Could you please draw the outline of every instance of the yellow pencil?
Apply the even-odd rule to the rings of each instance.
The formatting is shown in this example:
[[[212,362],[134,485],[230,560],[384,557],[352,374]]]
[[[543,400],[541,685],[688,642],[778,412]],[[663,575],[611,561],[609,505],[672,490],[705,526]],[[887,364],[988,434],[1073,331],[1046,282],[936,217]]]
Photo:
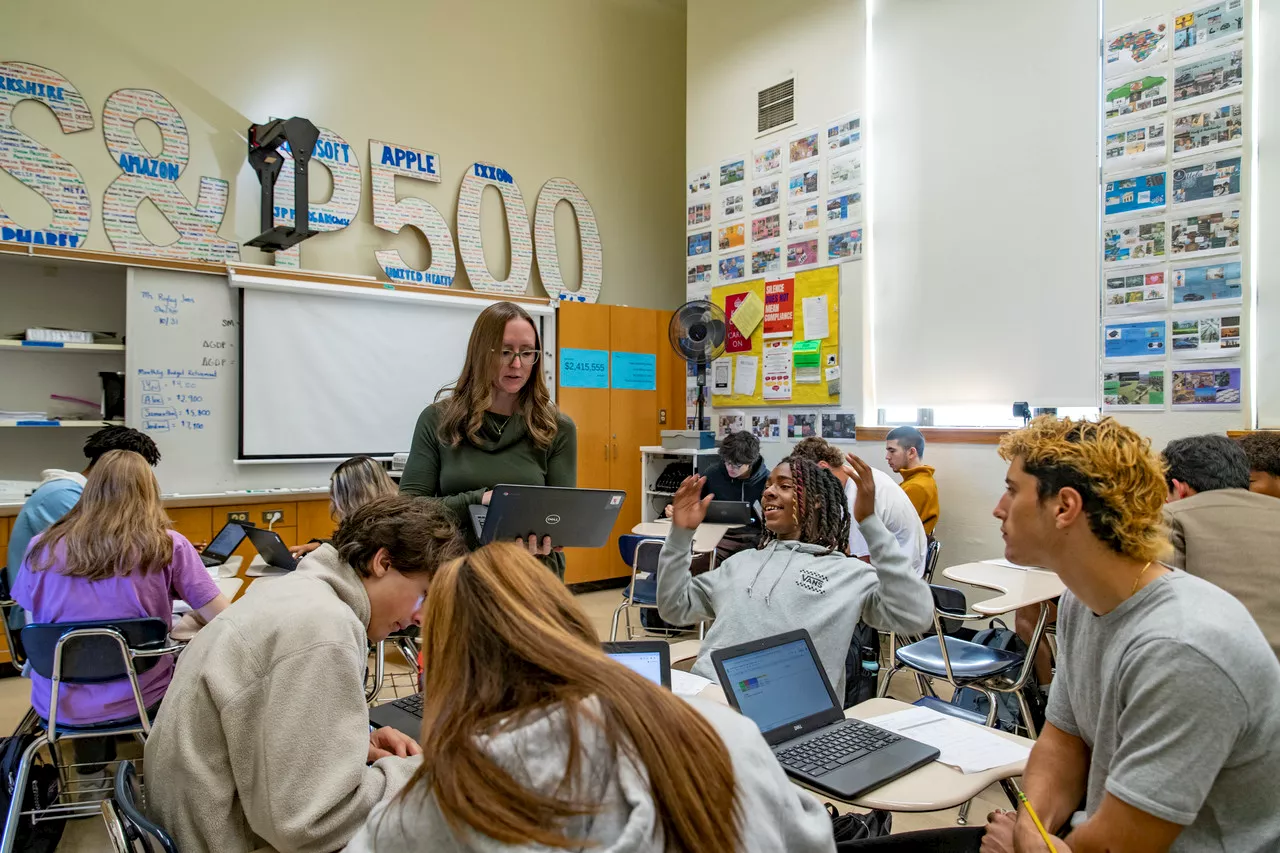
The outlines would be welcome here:
[[[1053,844],[1048,834],[1025,794],[1019,790],[1018,795],[1020,801],[1026,807],[1027,811],[1049,849],[1052,853],[1056,853],[1056,849]]]

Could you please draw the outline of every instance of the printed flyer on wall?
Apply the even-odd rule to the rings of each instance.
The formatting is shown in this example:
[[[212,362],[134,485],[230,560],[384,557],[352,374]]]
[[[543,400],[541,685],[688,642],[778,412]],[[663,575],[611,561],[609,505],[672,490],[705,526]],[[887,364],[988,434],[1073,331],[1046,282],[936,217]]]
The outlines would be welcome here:
[[[1171,324],[1170,347],[1174,356],[1182,358],[1239,358],[1241,343],[1241,317],[1239,313],[1229,314],[1217,314],[1185,318],[1175,317]]]
[[[1108,121],[1129,117],[1135,117],[1165,110],[1170,102],[1170,85],[1168,65],[1150,72],[1124,76],[1114,81],[1107,81],[1104,87],[1104,114]]]
[[[709,287],[712,282],[712,264],[708,261],[701,260],[689,263],[687,269],[687,285],[690,287],[696,287],[700,288],[704,286]]]
[[[788,413],[787,418],[787,437],[793,439],[799,439],[819,435],[818,415],[814,413]]]
[[[849,229],[835,230],[827,233],[827,260],[833,261],[858,260],[862,258],[863,243],[862,239],[863,231],[861,227]]]
[[[1139,73],[1168,60],[1170,53],[1170,28],[1167,14],[1141,20],[1136,23],[1114,29],[1106,34],[1103,53],[1105,78]]]
[[[862,157],[860,152],[854,152],[831,159],[828,164],[829,175],[828,192],[833,194],[845,191],[862,183]]]
[[[1240,243],[1240,207],[1229,208],[1174,218],[1170,220],[1170,244],[1172,256],[1219,254],[1238,250]]]
[[[698,201],[689,204],[687,208],[687,227],[692,227],[704,224],[710,222],[712,217],[710,202],[702,201]]]
[[[723,283],[743,280],[745,273],[745,254],[736,254],[728,256],[721,256],[718,261],[718,269],[719,281]]]
[[[793,137],[789,141],[789,168],[795,169],[806,162],[817,157],[820,153],[819,142],[819,130],[810,130]]]
[[[1103,232],[1104,265],[1122,265],[1140,262],[1150,262],[1164,258],[1166,254],[1166,227],[1163,219],[1152,221],[1122,222],[1105,226]]]
[[[813,165],[804,167],[802,170],[794,172],[788,176],[788,199],[792,202],[810,199],[819,193],[819,169],[816,163]]]
[[[1166,354],[1166,320],[1162,318],[1137,321],[1126,321],[1106,322],[1103,327],[1104,359],[1163,358]]]
[[[1172,370],[1172,405],[1174,409],[1195,408],[1226,410],[1240,409],[1242,401],[1241,368],[1237,365],[1204,364],[1198,365],[1175,366]]]
[[[751,274],[754,276],[782,272],[782,250],[780,244],[769,247],[754,247],[751,256]]]
[[[1225,159],[1179,164],[1172,170],[1172,205],[1177,205],[1233,199],[1241,194],[1241,157],[1237,156]]]
[[[792,395],[792,340],[769,340],[763,342],[762,375],[762,397],[767,400],[789,400]]]
[[[749,427],[752,434],[761,442],[780,441],[781,435],[780,414],[776,412],[751,413]]]
[[[742,216],[744,209],[744,198],[745,192],[741,189],[735,188],[721,193],[718,210],[720,219],[730,219]]]
[[[793,338],[794,314],[794,277],[765,281],[765,308],[762,335],[764,339],[781,338],[789,339]]]
[[[1239,144],[1243,142],[1243,100],[1237,97],[1220,103],[1198,106],[1188,111],[1175,113],[1173,117],[1173,153],[1175,157],[1204,153]]]
[[[1108,216],[1153,211],[1163,208],[1166,203],[1166,174],[1162,168],[1160,171],[1112,179],[1106,182],[1104,197],[1104,214]]]
[[[740,411],[723,411],[717,413],[717,438],[722,439],[733,433],[746,430],[746,418],[744,413]]]
[[[780,201],[780,179],[774,178],[763,182],[755,184],[752,188],[752,212],[759,212],[777,207]]]
[[[1179,12],[1175,15],[1174,28],[1174,56],[1178,57],[1195,52],[1199,49],[1213,48],[1241,38],[1245,35],[1246,21],[1244,0],[1227,0]]]
[[[1104,150],[1105,162],[1104,167],[1107,172],[1163,162],[1167,153],[1165,126],[1165,117],[1161,117],[1130,126],[1106,132]]]
[[[1165,406],[1165,392],[1166,370],[1164,366],[1142,369],[1103,365],[1103,409],[1149,410],[1163,410]]]
[[[1205,303],[1233,304],[1242,302],[1241,261],[1236,259],[1222,259],[1218,262],[1174,268],[1173,273],[1173,306],[1180,308],[1203,307]]]
[[[851,114],[833,120],[827,124],[825,133],[828,156],[861,146],[862,141],[862,133],[860,116],[856,114]]]
[[[709,254],[711,251],[711,231],[707,230],[688,235],[687,242],[688,244],[687,255],[691,257],[696,255]]]
[[[783,159],[782,146],[779,144],[757,149],[753,153],[753,178],[758,179],[768,176],[782,169]]]
[[[851,192],[846,194],[837,196],[828,200],[826,204],[826,221],[828,225],[849,222],[860,222],[862,218],[862,196],[860,192]]]
[[[1168,292],[1166,271],[1162,268],[1125,269],[1108,272],[1104,277],[1104,307],[1106,315],[1134,313],[1150,313],[1164,309],[1167,305]]]
[[[743,247],[745,240],[745,223],[737,222],[718,228],[718,247],[720,251],[724,251]]]
[[[698,196],[711,191],[712,185],[711,170],[708,168],[693,171],[689,174],[687,188],[687,194],[691,197]]]
[[[1177,105],[1211,97],[1221,96],[1243,88],[1243,47],[1238,48],[1213,56],[1198,59],[1174,66],[1173,103]]]
[[[821,436],[831,442],[851,442],[856,440],[856,415],[851,412],[837,412],[829,413],[823,412],[820,418]]]
[[[774,213],[751,219],[751,240],[753,244],[779,239],[781,235],[780,214]]]
[[[745,174],[746,160],[742,156],[725,161],[720,165],[719,172],[719,185],[722,187],[741,182],[745,180]]]
[[[786,260],[786,267],[789,271],[807,268],[816,265],[818,261],[818,241],[816,237],[787,243]]]
[[[805,231],[817,230],[820,224],[819,215],[819,204],[816,200],[806,203],[802,203],[788,208],[788,236],[792,236]]]

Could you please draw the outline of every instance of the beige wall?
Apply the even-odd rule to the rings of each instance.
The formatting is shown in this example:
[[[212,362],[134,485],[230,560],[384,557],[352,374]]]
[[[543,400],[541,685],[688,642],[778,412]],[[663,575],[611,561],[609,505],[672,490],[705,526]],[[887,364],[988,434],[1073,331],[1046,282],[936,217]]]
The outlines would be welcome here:
[[[103,193],[120,171],[106,151],[101,130],[101,105],[115,89],[130,87],[155,89],[177,106],[190,132],[191,161],[178,185],[194,199],[201,174],[231,180],[231,200],[221,234],[242,243],[259,232],[257,178],[245,162],[245,128],[274,116],[302,115],[344,137],[358,154],[364,180],[358,220],[344,231],[314,237],[302,246],[303,268],[382,276],[373,251],[399,247],[413,266],[427,266],[425,242],[413,231],[394,236],[372,226],[367,158],[370,137],[440,154],[444,182],[399,181],[399,193],[423,197],[439,209],[456,235],[454,208],[463,171],[477,159],[499,164],[515,176],[530,211],[545,180],[565,176],[580,185],[597,213],[604,250],[603,303],[670,308],[682,301],[684,280],[679,253],[684,155],[685,7],[683,0],[493,0],[337,3],[321,0],[296,6],[233,0],[204,4],[125,0],[108,3],[50,0],[41,4],[6,4],[0,35],[0,59],[43,64],[70,79],[94,111],[95,129],[65,137],[43,105],[26,101],[15,111],[17,127],[69,159],[84,174],[95,210],[87,248],[108,249],[100,212]],[[486,190],[482,221],[487,259],[496,277],[504,278],[509,261],[505,227],[496,190]],[[50,211],[40,198],[0,172],[0,205],[24,226],[44,226]],[[581,270],[573,214],[563,203],[557,214],[559,250],[566,281],[575,288]],[[177,237],[145,204],[142,228],[157,243]],[[312,183],[312,201],[326,199],[327,174]],[[158,134],[152,126],[141,135],[158,152]],[[265,262],[257,250],[241,249],[245,261]],[[530,293],[543,294],[535,265]],[[459,258],[457,286],[469,286]]]

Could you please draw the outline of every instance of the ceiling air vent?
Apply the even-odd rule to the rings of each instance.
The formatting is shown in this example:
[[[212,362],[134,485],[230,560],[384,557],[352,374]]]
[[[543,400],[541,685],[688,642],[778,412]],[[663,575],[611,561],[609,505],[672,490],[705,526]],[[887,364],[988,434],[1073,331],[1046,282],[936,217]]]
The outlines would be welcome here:
[[[758,91],[758,133],[763,134],[785,126],[794,122],[794,77]]]

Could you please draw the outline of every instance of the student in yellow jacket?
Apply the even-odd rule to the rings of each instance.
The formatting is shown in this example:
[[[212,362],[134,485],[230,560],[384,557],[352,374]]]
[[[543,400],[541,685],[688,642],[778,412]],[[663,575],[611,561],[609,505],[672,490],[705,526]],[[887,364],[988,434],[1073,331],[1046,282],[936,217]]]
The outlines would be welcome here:
[[[924,436],[915,427],[903,426],[892,430],[886,437],[886,461],[891,469],[902,477],[902,486],[919,515],[927,535],[931,536],[940,516],[938,493],[933,468],[922,463],[925,446]]]

